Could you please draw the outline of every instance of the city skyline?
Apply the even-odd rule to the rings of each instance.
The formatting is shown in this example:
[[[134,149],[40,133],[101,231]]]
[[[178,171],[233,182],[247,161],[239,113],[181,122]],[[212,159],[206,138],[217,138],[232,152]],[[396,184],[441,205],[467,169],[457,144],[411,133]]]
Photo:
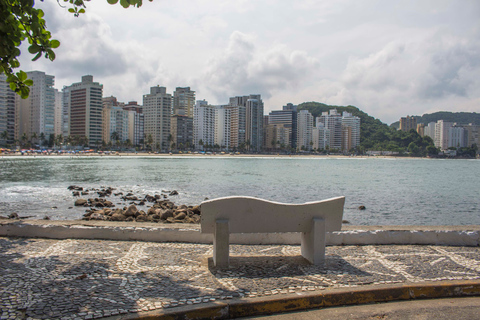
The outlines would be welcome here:
[[[389,125],[405,114],[420,114],[438,111],[479,111],[480,96],[478,92],[479,44],[480,23],[477,18],[480,4],[470,0],[459,5],[452,1],[403,2],[399,5],[387,3],[342,1],[331,4],[326,2],[256,3],[245,1],[230,3],[191,1],[182,4],[157,2],[147,2],[139,9],[110,6],[104,1],[87,3],[87,13],[77,19],[53,2],[37,3],[45,11],[47,26],[62,44],[57,50],[57,58],[54,62],[42,61],[32,62],[26,48],[22,47],[22,70],[42,70],[56,76],[57,88],[74,83],[81,75],[91,74],[105,86],[105,96],[115,95],[122,101],[140,101],[145,89],[158,84],[169,88],[191,86],[203,98],[214,104],[220,104],[233,94],[260,93],[264,100],[266,114],[289,102],[296,104],[306,101],[317,101],[332,105],[354,105]],[[275,16],[269,12],[275,7]]]

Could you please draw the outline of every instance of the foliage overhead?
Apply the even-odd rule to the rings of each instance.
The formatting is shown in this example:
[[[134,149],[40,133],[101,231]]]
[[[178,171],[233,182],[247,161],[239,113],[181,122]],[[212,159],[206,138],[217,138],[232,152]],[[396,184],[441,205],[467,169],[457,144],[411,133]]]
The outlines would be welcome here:
[[[56,58],[55,54],[53,50],[60,46],[60,42],[52,38],[51,34],[47,29],[43,10],[35,8],[34,0],[0,0],[0,72],[3,72],[7,77],[7,81],[11,89],[23,98],[27,98],[30,91],[29,87],[33,85],[33,80],[27,79],[27,75],[23,70],[13,71],[21,66],[18,59],[21,54],[20,47],[23,41],[27,39],[29,44],[28,51],[34,56],[32,60],[35,61],[43,56],[52,61]],[[69,6],[68,11],[76,17],[85,12],[86,7],[85,3],[91,0],[63,0]],[[142,4],[142,0],[106,0],[110,4],[115,4],[119,2],[125,9],[131,6],[139,8]],[[61,0],[56,0],[60,4]]]
[[[439,120],[443,120],[449,122],[455,122],[461,124],[467,124],[471,123],[475,125],[480,125],[480,113],[472,112],[451,112],[442,111],[429,114],[425,114],[422,116],[413,116],[417,119],[417,123],[422,123],[426,125],[431,122],[436,122]],[[390,126],[394,128],[399,128],[399,121],[398,121],[391,124]]]
[[[298,110],[308,110],[315,117],[320,116],[322,112],[326,112],[331,109],[336,109],[340,113],[345,111],[360,118],[360,145],[356,150],[361,153],[366,150],[389,151],[398,152],[402,154],[408,152],[410,155],[421,156],[438,153],[438,149],[434,147],[433,141],[429,136],[421,137],[414,129],[407,132],[400,131],[390,127],[386,124],[362,111],[354,106],[332,106],[316,102],[306,102],[298,105]]]

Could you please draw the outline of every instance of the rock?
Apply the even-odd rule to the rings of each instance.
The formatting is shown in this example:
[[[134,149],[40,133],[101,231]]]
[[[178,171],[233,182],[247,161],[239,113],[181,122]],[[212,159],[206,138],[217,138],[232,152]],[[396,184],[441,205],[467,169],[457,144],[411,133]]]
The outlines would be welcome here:
[[[144,206],[145,204],[145,202],[143,201],[141,201],[137,204],[140,206]]]
[[[194,214],[200,214],[201,212],[201,208],[198,204],[197,206],[193,206],[192,209],[191,209]]]
[[[147,214],[150,215],[156,214],[156,210],[158,210],[154,207],[152,207],[148,209]]]
[[[362,205],[357,208],[360,210],[366,210],[366,207],[363,205]]]
[[[351,223],[347,220],[342,220],[342,223],[344,224],[348,224]]]
[[[78,187],[80,186],[71,185],[73,186],[70,186],[66,189],[71,190],[82,191],[83,189],[83,187]]]
[[[97,212],[95,212],[90,215],[89,220],[106,220],[106,217],[103,215]]]
[[[136,217],[136,221],[140,222],[144,222],[148,220],[146,219],[148,219],[146,214],[141,214]]]
[[[85,199],[79,198],[81,199],[77,199],[74,204],[76,206],[84,206],[89,202]]]
[[[131,205],[125,210],[124,215],[128,217],[130,216],[134,216],[137,212],[138,211],[135,205]]]
[[[18,219],[19,217],[17,213],[14,212],[12,213],[7,217],[10,219]]]
[[[110,218],[111,218],[111,221],[124,221],[126,220],[126,216],[123,214],[119,213],[116,213],[112,214]]]
[[[178,191],[174,190],[169,193],[170,196],[177,195],[179,194]]]
[[[181,220],[186,219],[184,218],[188,216],[187,215],[185,211],[180,211],[179,213],[178,211],[176,215],[174,215],[174,219],[177,220]]]
[[[80,192],[78,191],[73,191],[72,194],[74,196],[80,196]]]
[[[167,209],[162,212],[160,216],[162,220],[167,220],[169,218],[173,218],[173,210],[169,209]]]
[[[81,195],[87,195],[90,193],[87,191],[83,191],[82,190]]]
[[[51,219],[47,216],[46,216],[42,219],[45,220],[49,220]]]

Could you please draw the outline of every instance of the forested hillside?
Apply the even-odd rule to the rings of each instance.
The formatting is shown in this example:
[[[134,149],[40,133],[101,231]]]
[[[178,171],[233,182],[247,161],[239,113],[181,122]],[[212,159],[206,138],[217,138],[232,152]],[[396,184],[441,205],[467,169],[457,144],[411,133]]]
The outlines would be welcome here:
[[[346,111],[361,119],[361,127],[360,146],[356,150],[361,153],[368,150],[375,150],[392,151],[421,156],[438,153],[438,151],[433,144],[433,140],[429,137],[422,137],[414,131],[404,132],[392,128],[354,106],[332,106],[316,102],[306,102],[298,105],[298,110],[308,110],[315,117],[320,116],[321,113],[335,108],[339,112]]]

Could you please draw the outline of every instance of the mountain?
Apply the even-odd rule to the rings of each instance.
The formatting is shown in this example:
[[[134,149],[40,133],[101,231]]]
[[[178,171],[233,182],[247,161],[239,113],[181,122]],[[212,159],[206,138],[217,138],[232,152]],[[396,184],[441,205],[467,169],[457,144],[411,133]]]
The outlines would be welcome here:
[[[325,112],[331,109],[337,109],[338,112],[346,111],[361,119],[360,147],[357,147],[357,151],[362,152],[366,150],[378,150],[393,151],[401,153],[409,152],[413,155],[425,155],[428,153],[435,153],[436,150],[433,144],[433,140],[429,137],[422,137],[414,131],[406,132],[400,131],[390,127],[386,124],[362,111],[358,108],[354,106],[334,106],[316,102],[305,102],[298,105],[298,111],[303,110],[308,110],[315,117],[320,116],[322,112]]]
[[[422,116],[413,116],[417,119],[417,123],[422,123],[427,124],[431,122],[437,122],[438,120],[442,120],[450,122],[455,122],[461,124],[467,124],[471,123],[473,124],[480,125],[480,113],[472,112],[450,112],[440,111],[442,112],[437,112],[430,114],[425,114]],[[399,128],[399,121],[398,121],[391,124],[390,126],[397,129]]]

